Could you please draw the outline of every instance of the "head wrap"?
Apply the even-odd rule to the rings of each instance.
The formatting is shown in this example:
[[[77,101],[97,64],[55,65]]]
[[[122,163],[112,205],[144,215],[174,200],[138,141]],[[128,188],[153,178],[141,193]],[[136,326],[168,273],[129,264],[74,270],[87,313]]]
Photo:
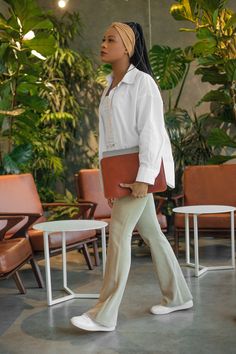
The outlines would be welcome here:
[[[115,28],[119,34],[122,40],[124,45],[128,52],[130,58],[134,54],[135,40],[135,36],[134,32],[130,26],[124,23],[118,22],[113,22],[111,25],[111,27]]]

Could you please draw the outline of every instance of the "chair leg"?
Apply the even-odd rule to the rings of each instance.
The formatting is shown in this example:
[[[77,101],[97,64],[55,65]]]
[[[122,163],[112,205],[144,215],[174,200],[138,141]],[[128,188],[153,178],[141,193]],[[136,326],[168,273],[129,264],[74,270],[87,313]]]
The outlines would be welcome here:
[[[94,256],[95,260],[95,265],[98,266],[100,265],[100,260],[99,256],[98,247],[97,241],[93,241]]]
[[[87,245],[85,242],[82,247],[83,254],[84,256],[89,269],[92,270],[94,269],[91,259],[88,249]]]
[[[44,288],[45,286],[40,269],[35,259],[33,258],[31,258],[30,261],[31,266],[36,279],[38,284],[39,288]]]
[[[26,290],[21,279],[19,274],[17,270],[12,276],[20,293],[22,294],[26,294]]]

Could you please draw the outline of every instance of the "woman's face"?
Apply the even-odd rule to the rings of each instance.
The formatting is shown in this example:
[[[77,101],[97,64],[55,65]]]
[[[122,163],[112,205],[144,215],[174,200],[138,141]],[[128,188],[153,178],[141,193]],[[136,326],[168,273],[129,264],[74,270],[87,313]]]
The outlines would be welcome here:
[[[111,64],[115,62],[120,60],[125,57],[127,58],[128,56],[126,49],[119,34],[116,30],[115,28],[111,27],[105,32],[101,45],[101,50],[100,55],[102,62]]]

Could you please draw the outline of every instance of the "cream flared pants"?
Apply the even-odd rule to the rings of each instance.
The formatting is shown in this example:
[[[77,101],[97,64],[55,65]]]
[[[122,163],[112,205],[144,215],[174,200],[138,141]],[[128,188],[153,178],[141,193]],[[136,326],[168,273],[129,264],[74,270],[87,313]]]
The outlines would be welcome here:
[[[189,290],[175,255],[168,241],[162,232],[156,216],[153,194],[149,194],[143,198],[135,198],[131,196],[121,198],[115,201],[113,206],[112,211],[106,268],[103,284],[98,302],[94,307],[86,313],[97,322],[106,326],[115,326],[117,321],[118,311],[126,285],[131,263],[131,243],[132,231],[136,226],[145,243],[150,247],[152,258],[162,294],[162,299],[160,303],[167,306],[178,306],[192,299],[192,296]]]

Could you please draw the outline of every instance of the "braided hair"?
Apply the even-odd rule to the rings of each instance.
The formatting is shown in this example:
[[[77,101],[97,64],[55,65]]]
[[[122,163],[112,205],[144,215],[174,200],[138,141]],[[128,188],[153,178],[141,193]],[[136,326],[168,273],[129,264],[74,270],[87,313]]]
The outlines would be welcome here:
[[[148,54],[146,46],[142,28],[140,24],[133,22],[124,22],[131,27],[134,32],[135,36],[135,44],[134,53],[132,57],[130,59],[130,63],[132,64],[138,69],[152,76],[153,77],[154,76],[151,67],[148,57]]]

